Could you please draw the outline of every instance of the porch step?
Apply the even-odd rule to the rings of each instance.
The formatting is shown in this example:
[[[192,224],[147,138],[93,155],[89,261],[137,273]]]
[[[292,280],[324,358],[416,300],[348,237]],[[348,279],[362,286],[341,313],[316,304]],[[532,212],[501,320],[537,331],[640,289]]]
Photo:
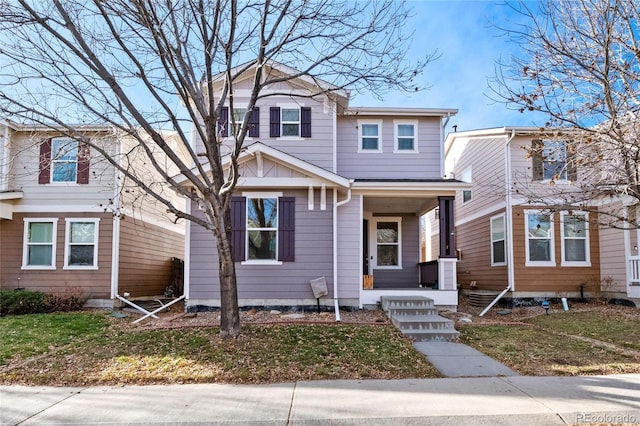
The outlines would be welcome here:
[[[420,296],[403,297],[401,296],[383,296],[381,299],[381,306],[390,318],[392,323],[406,336],[416,341],[455,341],[460,334],[455,330],[453,321],[438,315],[432,299]]]

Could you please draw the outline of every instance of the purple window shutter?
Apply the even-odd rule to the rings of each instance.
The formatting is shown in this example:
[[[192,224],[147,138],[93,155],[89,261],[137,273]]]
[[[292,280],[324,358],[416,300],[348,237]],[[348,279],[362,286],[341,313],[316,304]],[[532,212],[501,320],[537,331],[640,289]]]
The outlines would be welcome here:
[[[259,137],[259,118],[260,112],[258,107],[254,107],[253,111],[251,113],[249,124],[248,136],[251,137]]]
[[[281,125],[280,116],[280,107],[270,107],[270,137],[280,137],[280,123]]]
[[[237,262],[246,260],[245,256],[246,238],[245,240],[246,232],[246,197],[232,197],[231,204],[231,216],[232,236],[231,247],[233,260]]]
[[[38,183],[41,184],[45,184],[50,183],[51,157],[51,150],[52,148],[51,139],[45,139],[40,146],[39,168]]]
[[[278,206],[279,210],[278,223],[278,260],[285,262],[293,262],[295,259],[295,197],[280,197]]]
[[[311,137],[311,107],[301,107],[301,137]]]
[[[219,114],[217,118],[217,129],[218,133],[221,137],[225,137],[229,136],[228,124],[229,118],[229,107],[221,107]]]
[[[90,158],[90,146],[85,143],[80,142],[78,151],[77,174],[77,184],[89,184]]]

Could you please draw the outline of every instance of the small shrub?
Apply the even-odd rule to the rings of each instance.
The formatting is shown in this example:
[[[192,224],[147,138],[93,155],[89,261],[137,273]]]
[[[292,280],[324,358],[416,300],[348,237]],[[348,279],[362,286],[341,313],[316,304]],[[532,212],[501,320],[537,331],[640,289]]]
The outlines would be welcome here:
[[[48,312],[48,308],[45,302],[45,294],[41,292],[21,289],[22,290],[0,290],[0,315],[16,315]]]
[[[45,293],[38,291],[22,289],[18,290],[0,290],[0,315],[12,315],[33,314],[55,312],[64,312],[81,310],[86,302],[87,298],[79,287],[66,286],[62,291],[49,293]]]
[[[67,286],[60,292],[54,292],[45,294],[44,302],[47,307],[49,312],[64,312],[81,310],[87,300],[87,298],[79,287]]]

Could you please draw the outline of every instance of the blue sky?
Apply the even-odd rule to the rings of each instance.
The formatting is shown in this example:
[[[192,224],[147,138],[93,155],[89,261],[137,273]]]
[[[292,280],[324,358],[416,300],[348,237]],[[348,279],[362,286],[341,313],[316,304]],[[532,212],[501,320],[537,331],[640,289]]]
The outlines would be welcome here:
[[[410,53],[422,55],[437,49],[441,57],[427,65],[425,72],[421,77],[422,82],[432,86],[427,90],[417,94],[389,93],[382,102],[371,96],[359,95],[353,96],[350,105],[355,106],[382,106],[444,108],[456,108],[460,112],[450,120],[447,131],[451,131],[451,125],[458,125],[458,131],[505,126],[528,126],[540,124],[532,114],[522,113],[508,109],[504,104],[496,102],[489,98],[488,80],[493,77],[497,59],[506,58],[517,48],[495,25],[508,26],[521,18],[499,0],[409,0],[408,4],[413,10],[414,15],[407,29],[415,32]]]

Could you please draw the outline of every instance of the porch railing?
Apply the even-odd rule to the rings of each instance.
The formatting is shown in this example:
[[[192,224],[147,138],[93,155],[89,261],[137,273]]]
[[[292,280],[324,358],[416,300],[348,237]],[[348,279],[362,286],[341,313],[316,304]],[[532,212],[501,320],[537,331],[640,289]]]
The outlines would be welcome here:
[[[431,287],[437,290],[438,286],[438,263],[437,259],[432,261],[422,262],[419,263],[419,283],[421,287]]]
[[[628,256],[629,268],[629,275],[630,273],[629,279],[630,283],[640,283],[640,256]]]

